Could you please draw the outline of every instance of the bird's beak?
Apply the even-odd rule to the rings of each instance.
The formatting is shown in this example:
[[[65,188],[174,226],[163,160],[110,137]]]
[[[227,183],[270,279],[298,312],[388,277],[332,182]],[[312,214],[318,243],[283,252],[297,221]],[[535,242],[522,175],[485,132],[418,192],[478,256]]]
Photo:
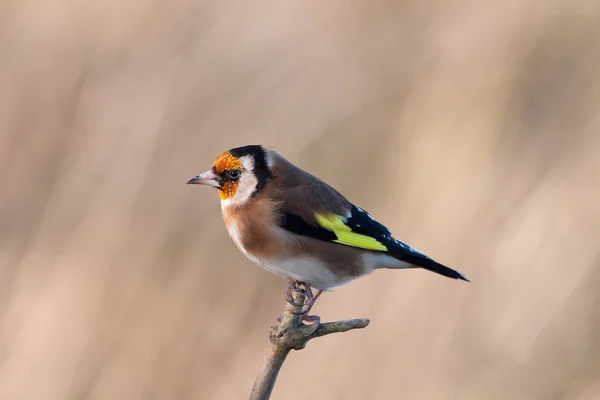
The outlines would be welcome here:
[[[187,184],[199,184],[206,185],[214,187],[219,188],[221,187],[218,176],[211,170],[207,170],[209,171],[204,172],[193,178],[188,181]]]

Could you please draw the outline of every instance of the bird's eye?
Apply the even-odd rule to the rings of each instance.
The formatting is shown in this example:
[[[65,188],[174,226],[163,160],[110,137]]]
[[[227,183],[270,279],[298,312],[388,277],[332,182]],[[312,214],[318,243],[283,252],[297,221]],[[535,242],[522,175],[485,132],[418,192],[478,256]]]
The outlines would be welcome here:
[[[238,179],[240,175],[241,172],[238,170],[231,170],[227,172],[228,178],[233,179]]]

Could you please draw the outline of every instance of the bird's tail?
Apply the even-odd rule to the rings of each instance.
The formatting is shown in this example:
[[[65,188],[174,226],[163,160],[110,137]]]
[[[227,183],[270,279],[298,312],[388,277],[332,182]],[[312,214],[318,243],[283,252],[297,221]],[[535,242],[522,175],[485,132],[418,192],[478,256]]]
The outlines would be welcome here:
[[[415,266],[420,267],[447,277],[449,278],[462,280],[470,282],[464,275],[459,272],[454,270],[439,263],[428,257],[408,254],[389,254],[400,260],[409,263]]]

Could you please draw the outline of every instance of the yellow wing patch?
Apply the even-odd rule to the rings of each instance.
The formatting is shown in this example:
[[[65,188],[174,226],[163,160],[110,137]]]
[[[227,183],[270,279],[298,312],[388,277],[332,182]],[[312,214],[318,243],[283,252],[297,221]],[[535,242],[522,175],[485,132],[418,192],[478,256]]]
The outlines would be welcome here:
[[[387,247],[382,244],[375,239],[369,236],[352,232],[351,228],[346,225],[343,218],[334,214],[325,215],[319,214],[315,214],[316,219],[318,224],[323,228],[333,232],[337,237],[339,239],[333,240],[335,242],[349,246],[370,250],[383,251],[388,251]]]

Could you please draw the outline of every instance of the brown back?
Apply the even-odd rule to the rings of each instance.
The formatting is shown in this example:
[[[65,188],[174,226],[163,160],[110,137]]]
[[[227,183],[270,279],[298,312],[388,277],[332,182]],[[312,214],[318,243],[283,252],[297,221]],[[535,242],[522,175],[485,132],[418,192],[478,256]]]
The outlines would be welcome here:
[[[343,195],[326,183],[309,173],[295,166],[275,151],[269,150],[273,160],[272,170],[273,178],[265,188],[264,194],[276,202],[281,209],[287,212],[298,215],[310,224],[316,224],[314,212],[325,213],[334,213],[340,215],[347,215],[351,208],[351,204]]]

